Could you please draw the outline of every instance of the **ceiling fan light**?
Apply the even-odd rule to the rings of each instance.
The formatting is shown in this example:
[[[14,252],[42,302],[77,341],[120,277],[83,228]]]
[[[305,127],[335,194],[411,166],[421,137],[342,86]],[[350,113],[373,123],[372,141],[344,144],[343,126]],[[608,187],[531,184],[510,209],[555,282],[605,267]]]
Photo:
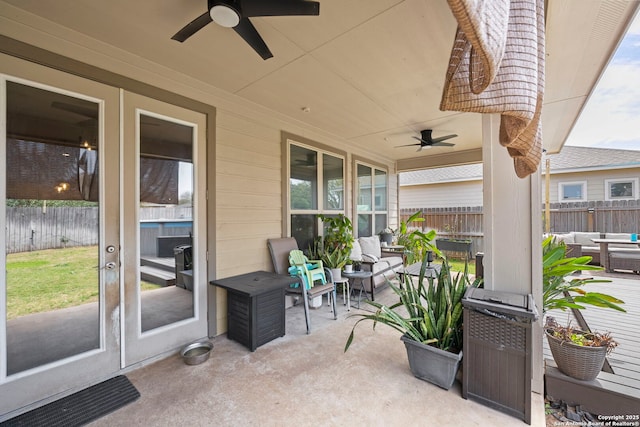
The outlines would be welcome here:
[[[240,20],[240,16],[238,12],[232,8],[226,5],[215,5],[210,10],[210,15],[213,21],[217,24],[224,27],[231,28],[237,26]]]

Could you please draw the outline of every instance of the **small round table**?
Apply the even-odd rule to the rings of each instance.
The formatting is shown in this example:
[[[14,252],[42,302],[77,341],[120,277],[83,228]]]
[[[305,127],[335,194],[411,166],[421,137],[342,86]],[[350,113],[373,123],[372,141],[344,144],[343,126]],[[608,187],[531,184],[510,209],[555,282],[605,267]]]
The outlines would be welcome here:
[[[367,292],[364,286],[364,280],[372,277],[373,273],[369,271],[354,271],[349,273],[345,272],[341,272],[343,276],[349,279],[353,279],[355,285],[351,287],[351,291],[352,290],[356,289],[356,281],[359,280],[360,284],[358,302],[357,308],[360,309],[360,302],[362,298],[362,293],[364,292],[366,297]]]

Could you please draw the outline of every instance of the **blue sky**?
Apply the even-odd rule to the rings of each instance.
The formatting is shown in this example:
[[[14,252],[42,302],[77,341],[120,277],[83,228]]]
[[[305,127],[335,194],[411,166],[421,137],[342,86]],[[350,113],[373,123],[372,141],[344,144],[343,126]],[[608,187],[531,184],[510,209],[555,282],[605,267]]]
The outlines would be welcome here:
[[[635,19],[606,70],[567,140],[566,145],[628,149],[640,150],[640,13]]]

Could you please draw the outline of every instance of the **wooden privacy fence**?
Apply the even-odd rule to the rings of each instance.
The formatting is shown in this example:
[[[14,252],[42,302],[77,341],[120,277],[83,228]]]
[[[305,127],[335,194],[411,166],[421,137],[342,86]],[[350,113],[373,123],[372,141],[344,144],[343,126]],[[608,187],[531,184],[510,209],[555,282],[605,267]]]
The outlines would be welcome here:
[[[14,253],[68,247],[97,245],[99,240],[99,207],[6,207],[6,249],[7,253]],[[191,207],[144,207],[140,208],[141,234],[143,254],[156,252],[156,238],[160,236],[189,235],[192,229],[191,219],[192,212]]]
[[[638,233],[640,229],[640,200],[625,200],[623,201],[601,201],[566,203],[557,203],[551,204],[550,214],[550,232],[582,231],[587,232],[591,231],[617,233]]]
[[[49,207],[45,208],[39,207],[7,207],[6,212],[7,233],[6,247],[7,253],[14,253],[47,249],[77,246],[85,246],[96,245],[98,241],[97,227],[99,214],[97,207]]]
[[[623,201],[601,201],[562,203],[555,203],[550,205],[550,232],[591,231],[617,233],[640,233],[640,200],[625,200]],[[425,221],[408,224],[410,229],[417,228],[427,231],[433,229],[437,231],[437,237],[463,239],[468,239],[472,241],[472,253],[483,252],[483,214],[482,207],[470,207],[400,209],[400,220],[405,221],[418,210],[422,211],[422,215]],[[540,220],[544,221],[544,214]]]

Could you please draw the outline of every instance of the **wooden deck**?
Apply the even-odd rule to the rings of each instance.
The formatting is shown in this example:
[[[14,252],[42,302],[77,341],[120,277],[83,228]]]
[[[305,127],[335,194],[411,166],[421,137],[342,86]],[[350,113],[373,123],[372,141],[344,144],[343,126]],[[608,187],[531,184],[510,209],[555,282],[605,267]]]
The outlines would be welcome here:
[[[626,302],[621,306],[628,312],[619,312],[615,310],[588,306],[581,312],[592,331],[601,332],[611,332],[618,345],[616,349],[608,356],[608,360],[613,370],[613,375],[603,373],[593,382],[593,386],[608,390],[623,391],[634,399],[636,406],[640,395],[640,340],[640,276],[632,274],[612,274],[601,277],[612,281],[608,283],[599,283],[586,285],[585,290],[606,293]],[[560,323],[571,321],[573,325],[577,324],[570,311],[563,312],[558,310],[546,314],[553,316]],[[544,359],[553,359],[545,338],[544,343]]]

